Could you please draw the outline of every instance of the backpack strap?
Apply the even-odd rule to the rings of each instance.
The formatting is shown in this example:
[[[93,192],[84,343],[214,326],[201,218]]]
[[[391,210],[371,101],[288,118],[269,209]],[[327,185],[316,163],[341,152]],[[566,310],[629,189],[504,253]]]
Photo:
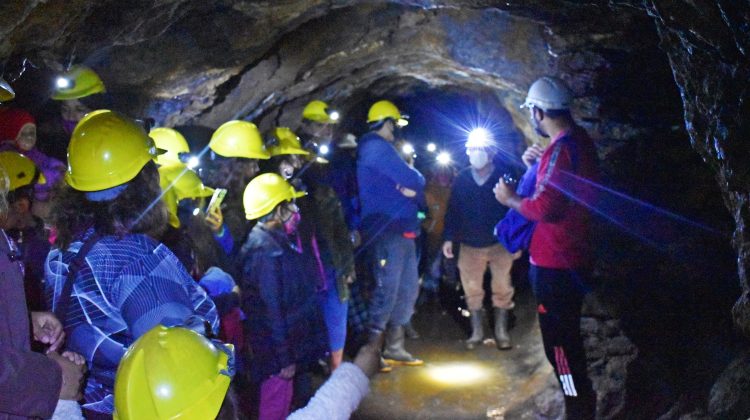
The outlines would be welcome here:
[[[557,162],[560,153],[562,148],[563,141],[566,141],[568,136],[565,136],[557,141],[554,146],[549,162],[545,170],[544,176],[539,184],[540,188],[534,192],[534,196],[543,191],[548,182],[552,172]],[[575,172],[577,169],[577,154],[574,149],[571,154],[573,169]],[[575,148],[575,144],[572,142],[568,142],[570,147]]]
[[[85,265],[85,257],[97,242],[101,238],[95,231],[83,244],[76,255],[68,265],[68,272],[58,301],[55,307],[54,314],[64,327],[68,309],[72,296],[72,290],[76,275]]]

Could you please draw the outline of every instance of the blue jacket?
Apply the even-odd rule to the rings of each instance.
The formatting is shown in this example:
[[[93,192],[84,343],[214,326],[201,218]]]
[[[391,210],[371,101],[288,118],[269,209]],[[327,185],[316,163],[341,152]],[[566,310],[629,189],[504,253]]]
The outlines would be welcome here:
[[[504,170],[496,164],[493,172],[485,183],[480,186],[474,181],[470,167],[466,168],[460,172],[453,183],[445,217],[444,239],[467,244],[473,247],[486,247],[496,244],[497,240],[494,235],[494,227],[503,217],[508,209],[497,201],[492,190],[502,175]]]
[[[366,134],[360,139],[358,148],[357,175],[362,212],[361,229],[366,237],[370,238],[384,232],[419,232],[419,221],[417,216],[420,201],[424,199],[425,180],[421,173],[407,164],[399,155],[393,145],[375,133],[371,132]],[[417,192],[415,197],[407,198],[398,190],[397,186],[408,188]]]

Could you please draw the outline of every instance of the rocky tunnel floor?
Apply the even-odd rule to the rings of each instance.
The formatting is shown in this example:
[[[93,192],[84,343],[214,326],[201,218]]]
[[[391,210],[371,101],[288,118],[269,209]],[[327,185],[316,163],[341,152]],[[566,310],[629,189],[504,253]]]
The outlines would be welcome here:
[[[533,297],[529,288],[517,290],[515,314],[516,320],[512,330],[513,348],[507,351],[497,351],[493,340],[487,338],[484,344],[473,350],[466,350],[462,342],[468,335],[462,323],[468,323],[468,319],[452,316],[448,309],[436,303],[428,303],[419,307],[412,322],[422,337],[415,340],[407,340],[407,350],[426,361],[422,367],[394,367],[393,372],[377,374],[371,382],[371,391],[351,418],[360,420],[379,419],[551,419],[562,418],[562,399],[552,369],[544,356]]]

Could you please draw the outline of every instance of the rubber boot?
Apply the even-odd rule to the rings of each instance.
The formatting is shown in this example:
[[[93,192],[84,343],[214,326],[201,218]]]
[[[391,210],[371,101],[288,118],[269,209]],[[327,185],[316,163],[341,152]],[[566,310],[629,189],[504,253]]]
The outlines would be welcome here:
[[[497,348],[500,350],[506,350],[512,348],[510,337],[507,330],[508,322],[509,310],[500,308],[494,308],[495,322],[494,332]]]
[[[419,339],[422,337],[421,336],[414,328],[411,321],[408,322],[408,323],[404,325],[405,335],[407,338],[412,339]]]
[[[479,310],[475,310],[470,312],[470,317],[472,332],[471,336],[465,341],[466,348],[470,350],[474,349],[477,345],[481,344],[484,338],[484,313],[481,309]]]
[[[394,365],[419,366],[425,363],[421,360],[416,358],[406,351],[404,347],[405,335],[403,326],[389,326],[386,330],[385,342],[383,354],[383,357],[387,363]]]

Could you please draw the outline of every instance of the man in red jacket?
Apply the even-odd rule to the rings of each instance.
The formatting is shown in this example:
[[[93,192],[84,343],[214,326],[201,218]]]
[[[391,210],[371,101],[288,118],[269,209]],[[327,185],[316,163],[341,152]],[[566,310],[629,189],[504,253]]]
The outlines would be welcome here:
[[[518,211],[526,218],[538,222],[530,244],[530,280],[538,305],[538,314],[546,356],[555,369],[565,397],[567,419],[594,419],[596,410],[596,395],[587,374],[586,360],[580,333],[581,308],[584,296],[588,291],[588,279],[592,255],[589,242],[590,211],[586,208],[594,203],[594,190],[591,185],[598,177],[596,152],[592,142],[584,130],[572,119],[569,109],[573,98],[570,90],[562,80],[552,77],[543,77],[532,84],[523,107],[529,109],[531,123],[540,136],[552,138],[549,146],[543,150],[537,146],[530,147],[524,155],[524,161],[540,160],[537,172],[535,194],[528,198],[521,198],[500,179],[494,190],[497,201]]]

